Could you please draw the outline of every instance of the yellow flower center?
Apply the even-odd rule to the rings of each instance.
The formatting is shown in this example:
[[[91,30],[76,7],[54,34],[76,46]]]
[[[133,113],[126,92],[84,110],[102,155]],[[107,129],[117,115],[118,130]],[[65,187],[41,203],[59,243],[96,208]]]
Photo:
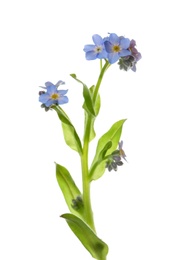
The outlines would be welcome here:
[[[115,52],[120,52],[121,49],[119,45],[114,45],[112,49],[114,53]]]
[[[51,99],[56,100],[59,98],[59,94],[55,93],[54,92],[51,96]]]

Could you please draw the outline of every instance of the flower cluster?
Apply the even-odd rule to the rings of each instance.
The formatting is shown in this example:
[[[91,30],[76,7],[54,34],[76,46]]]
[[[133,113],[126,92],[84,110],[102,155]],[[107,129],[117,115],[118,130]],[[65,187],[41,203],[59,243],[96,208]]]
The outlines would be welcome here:
[[[122,166],[123,165],[122,158],[125,160],[126,160],[126,155],[123,149],[122,150],[123,145],[123,141],[121,141],[120,143],[119,141],[119,145],[118,149],[113,152],[109,157],[107,162],[106,163],[106,169],[107,167],[110,172],[112,170],[117,171],[118,166]]]
[[[87,60],[104,59],[108,60],[110,64],[112,64],[118,61],[119,66],[120,64],[120,69],[124,69],[126,71],[130,69],[131,69],[136,72],[136,63],[141,59],[141,55],[137,50],[135,47],[137,43],[133,40],[130,41],[129,39],[122,36],[118,36],[114,33],[110,33],[108,37],[102,38],[100,35],[96,34],[92,36],[92,37],[94,44],[85,45],[83,50],[85,51],[85,55]]]
[[[46,82],[45,85],[45,87],[40,87],[47,90],[45,91],[47,92],[43,91],[39,91],[39,100],[42,104],[41,107],[45,108],[46,111],[48,111],[51,106],[54,105],[59,105],[63,104],[68,103],[68,97],[64,95],[66,94],[68,90],[58,90],[58,87],[61,85],[65,84],[64,82],[60,80],[54,86],[54,84],[50,82]]]

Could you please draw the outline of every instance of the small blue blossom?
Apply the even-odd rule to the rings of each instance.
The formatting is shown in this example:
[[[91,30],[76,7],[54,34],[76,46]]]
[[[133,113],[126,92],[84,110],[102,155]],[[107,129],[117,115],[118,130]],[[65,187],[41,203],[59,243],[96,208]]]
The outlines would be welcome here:
[[[108,54],[108,59],[110,64],[112,64],[119,60],[120,57],[124,57],[130,55],[131,53],[132,52],[128,49],[130,45],[130,41],[129,39],[122,36],[120,37],[115,34],[116,33],[111,33],[107,39],[107,36],[104,40],[104,42],[105,48]]]
[[[105,49],[104,42],[104,41],[100,35],[96,34],[92,36],[92,40],[93,38],[94,46],[93,44],[87,45],[85,45],[83,50],[85,51],[86,55],[86,59],[89,60],[94,60],[98,58],[99,59],[103,59],[107,58],[107,53]]]
[[[68,90],[60,90],[56,89],[61,85],[65,83],[62,81],[58,81],[54,86],[54,84],[50,82],[46,82],[45,85],[46,86],[41,88],[46,89],[46,92],[42,91],[39,92],[39,102],[41,102],[44,108],[45,107],[49,107],[54,104],[56,105],[60,105],[63,104],[68,103],[68,97],[64,95],[66,94]]]

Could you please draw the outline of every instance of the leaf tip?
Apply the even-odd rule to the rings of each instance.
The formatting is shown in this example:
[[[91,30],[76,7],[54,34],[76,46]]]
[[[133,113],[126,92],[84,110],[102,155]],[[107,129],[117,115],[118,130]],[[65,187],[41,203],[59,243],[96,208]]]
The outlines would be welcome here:
[[[69,215],[69,213],[65,213],[59,216],[62,218],[66,218],[67,215]]]
[[[72,73],[74,74],[70,74],[71,77],[76,78],[76,74]]]

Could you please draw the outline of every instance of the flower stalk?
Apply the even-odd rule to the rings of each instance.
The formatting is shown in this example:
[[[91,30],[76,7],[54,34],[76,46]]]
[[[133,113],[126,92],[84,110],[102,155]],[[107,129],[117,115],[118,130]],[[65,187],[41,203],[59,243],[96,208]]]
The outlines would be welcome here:
[[[106,61],[103,67],[102,66],[102,64],[99,66],[103,68],[101,69],[100,74],[101,75],[99,75],[97,83],[95,87],[95,90],[93,94],[93,98],[91,99],[93,99],[93,103],[95,104],[97,96],[98,96],[99,89],[104,75],[106,71],[110,66],[110,64],[106,59]]]

